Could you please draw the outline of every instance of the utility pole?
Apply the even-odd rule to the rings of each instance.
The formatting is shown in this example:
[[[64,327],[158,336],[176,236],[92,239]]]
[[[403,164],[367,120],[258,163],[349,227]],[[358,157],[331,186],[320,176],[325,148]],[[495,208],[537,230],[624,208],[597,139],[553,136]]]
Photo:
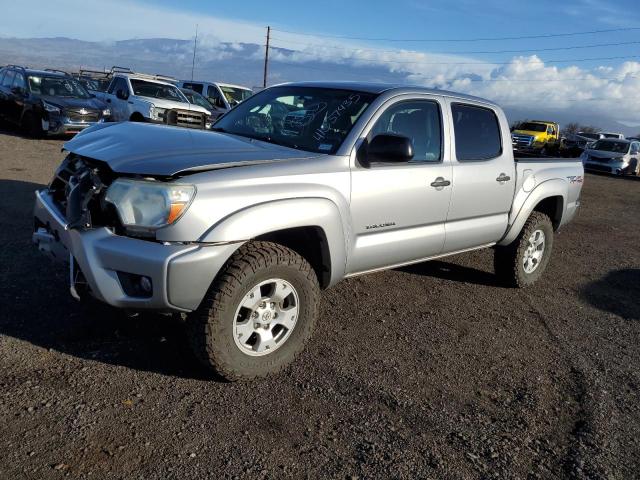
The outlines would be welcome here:
[[[269,51],[270,37],[270,26],[267,26],[267,32],[265,50],[264,70],[263,83],[263,87],[266,88],[267,86],[268,64]]]
[[[197,44],[198,30],[198,25],[197,23],[196,28],[194,43],[193,57],[192,64],[191,81],[193,81],[194,77],[194,72],[196,53]]]

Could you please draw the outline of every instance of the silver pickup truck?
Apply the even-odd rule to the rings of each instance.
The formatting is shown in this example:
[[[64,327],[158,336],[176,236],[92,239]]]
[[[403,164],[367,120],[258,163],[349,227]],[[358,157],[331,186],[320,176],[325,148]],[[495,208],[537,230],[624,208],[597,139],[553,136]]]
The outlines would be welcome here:
[[[270,88],[246,100],[219,120],[211,132],[136,123],[100,124],[78,135],[63,147],[68,153],[47,189],[36,192],[34,241],[39,249],[69,262],[71,294],[79,298],[88,294],[119,309],[185,312],[187,329],[196,357],[228,380],[251,379],[279,371],[294,359],[310,336],[318,314],[320,292],[345,278],[481,248],[494,247],[496,272],[508,286],[525,287],[538,281],[550,259],[555,232],[573,218],[579,206],[584,167],[578,159],[514,160],[508,123],[501,108],[489,101],[459,94],[414,87],[335,82],[287,84]]]

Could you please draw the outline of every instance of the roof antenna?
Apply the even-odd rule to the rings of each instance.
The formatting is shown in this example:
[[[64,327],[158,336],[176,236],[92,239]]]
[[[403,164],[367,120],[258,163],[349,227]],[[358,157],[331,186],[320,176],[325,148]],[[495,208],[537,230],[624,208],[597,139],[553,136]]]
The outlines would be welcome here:
[[[196,24],[196,31],[195,35],[194,44],[193,57],[192,64],[191,81],[193,81],[194,77],[194,72],[196,53],[197,44],[198,32],[198,24]]]

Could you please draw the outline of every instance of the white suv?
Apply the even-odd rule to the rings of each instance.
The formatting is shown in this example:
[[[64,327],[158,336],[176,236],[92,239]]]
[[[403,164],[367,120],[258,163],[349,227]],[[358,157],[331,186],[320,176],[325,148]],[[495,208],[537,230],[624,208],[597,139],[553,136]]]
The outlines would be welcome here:
[[[204,96],[216,109],[212,117],[217,118],[235,106],[253,95],[253,91],[247,87],[225,83],[189,80],[184,80],[179,82],[179,87],[190,89]]]
[[[144,121],[193,128],[210,128],[213,119],[212,112],[198,105],[191,104],[181,91],[172,83],[170,78],[157,75],[149,75],[130,72],[118,72],[114,74],[106,92],[102,93],[95,92],[97,96],[109,104],[113,120],[118,121]]]

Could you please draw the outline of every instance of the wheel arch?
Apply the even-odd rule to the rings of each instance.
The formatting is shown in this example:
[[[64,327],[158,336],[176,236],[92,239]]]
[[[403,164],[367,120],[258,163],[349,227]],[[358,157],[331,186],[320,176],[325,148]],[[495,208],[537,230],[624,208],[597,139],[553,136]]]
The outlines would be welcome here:
[[[337,206],[330,200],[323,198],[301,198],[275,201],[252,206],[229,215],[207,231],[199,241],[206,242],[228,242],[257,240],[268,241],[281,244],[297,252],[307,260],[315,270],[322,288],[327,288],[333,285],[343,277],[346,263],[346,253],[345,236],[341,216]]]
[[[140,112],[136,111],[132,113],[129,118],[129,121],[136,122],[144,122],[145,120],[145,118]]]
[[[498,243],[498,245],[507,245],[516,239],[532,212],[536,211],[549,215],[555,232],[559,228],[566,210],[566,197],[567,183],[560,179],[553,179],[542,183],[532,190],[518,211],[505,235]]]

